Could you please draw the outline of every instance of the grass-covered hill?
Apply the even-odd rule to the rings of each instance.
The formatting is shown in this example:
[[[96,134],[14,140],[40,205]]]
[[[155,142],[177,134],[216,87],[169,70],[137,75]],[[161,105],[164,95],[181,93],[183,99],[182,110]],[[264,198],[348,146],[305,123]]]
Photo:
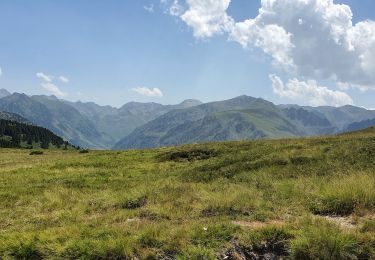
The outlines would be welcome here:
[[[375,259],[375,128],[364,131],[336,136],[315,138],[213,143],[144,150],[116,151],[93,151],[82,154],[75,151],[51,150],[40,156],[29,156],[27,151],[18,149],[0,149],[0,258],[9,259],[254,259],[354,259]]]
[[[37,148],[41,148],[45,149],[52,148],[70,148],[72,147],[69,143],[53,133],[47,129],[27,123],[22,117],[12,113],[0,112],[0,148],[26,148],[30,149]]]
[[[363,129],[364,129],[375,126],[375,117],[374,119],[366,120],[358,122],[353,123],[348,126],[345,131],[348,132],[353,131],[357,131]]]

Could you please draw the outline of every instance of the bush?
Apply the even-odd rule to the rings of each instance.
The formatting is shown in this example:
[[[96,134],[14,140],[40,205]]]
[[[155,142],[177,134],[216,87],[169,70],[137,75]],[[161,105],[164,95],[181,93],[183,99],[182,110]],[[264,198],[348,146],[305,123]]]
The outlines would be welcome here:
[[[277,259],[289,256],[290,252],[290,242],[294,236],[284,228],[269,226],[271,227],[265,227],[250,233],[245,234],[245,238],[242,240],[240,245],[236,250],[241,250],[244,255],[251,259],[255,257],[255,259],[262,259],[261,257],[266,255],[271,259]]]
[[[354,198],[340,198],[336,196],[331,196],[327,197],[324,197],[310,203],[310,210],[311,210],[313,214],[322,215],[323,215],[346,216],[352,214],[354,212],[356,205]]]
[[[43,259],[43,256],[40,250],[38,249],[35,241],[29,241],[25,242],[20,242],[20,244],[13,246],[11,249],[10,255],[16,259],[27,259],[36,260]]]
[[[317,159],[303,156],[296,156],[291,158],[290,159],[291,163],[294,165],[303,165],[311,163],[317,161],[315,160]]]
[[[83,154],[84,153],[89,153],[89,150],[87,149],[82,149],[84,150],[81,150],[78,152]]]
[[[122,206],[123,209],[133,209],[140,208],[146,205],[147,203],[147,197],[145,196],[144,196],[131,200],[127,200]]]
[[[170,152],[160,155],[159,158],[163,161],[172,161],[181,162],[188,161],[203,160],[211,158],[217,156],[217,152],[213,150],[203,149],[189,149],[191,150],[186,150]]]
[[[43,151],[32,151],[28,154],[31,155],[42,155],[43,153]]]

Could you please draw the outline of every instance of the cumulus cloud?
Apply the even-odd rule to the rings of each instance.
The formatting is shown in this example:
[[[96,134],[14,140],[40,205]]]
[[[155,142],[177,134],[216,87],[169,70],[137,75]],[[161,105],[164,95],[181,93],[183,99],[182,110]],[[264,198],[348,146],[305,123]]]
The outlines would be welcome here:
[[[131,90],[139,94],[150,97],[163,97],[163,95],[162,91],[158,88],[152,88],[142,87],[138,87],[136,88],[132,88]]]
[[[193,32],[195,37],[200,38],[205,38],[210,37],[216,34],[221,34],[221,33],[230,31],[235,21],[226,13],[226,11],[230,4],[230,0],[186,0],[189,7],[187,11],[183,13],[180,17],[187,25],[193,28]]]
[[[263,50],[266,54],[271,56],[275,65],[284,68],[286,72],[294,76],[317,79],[330,79],[342,84],[346,84],[351,87],[357,87],[362,90],[375,89],[375,22],[371,20],[362,21],[354,24],[352,20],[353,15],[349,6],[344,4],[336,4],[331,0],[261,0],[261,7],[257,16],[244,21],[236,22],[228,15],[227,10],[230,4],[231,0],[186,0],[187,7],[179,17],[193,30],[194,36],[198,38],[208,38],[218,34],[226,33],[230,40],[240,43],[244,47],[257,47]]]
[[[304,102],[310,105],[315,106],[331,105],[332,106],[341,106],[349,104],[353,104],[353,100],[349,95],[344,92],[331,90],[326,87],[319,86],[316,81],[312,80],[306,81],[300,81],[296,79],[290,79],[286,84],[277,76],[272,74],[269,77],[272,82],[272,85],[274,93],[281,97],[291,99],[289,100]]]
[[[271,24],[260,26],[253,20],[247,20],[240,23],[236,23],[232,30],[230,34],[230,39],[239,43],[246,48],[250,46],[255,46],[260,48],[267,54],[273,57],[275,64],[281,64],[285,66],[293,67],[293,60],[291,56],[291,52],[295,46],[293,44],[291,38],[292,38],[292,34],[288,32],[282,27],[276,24]]]
[[[59,80],[64,83],[69,83],[70,80],[66,77],[64,76],[59,76]]]
[[[48,82],[44,82],[40,85],[46,90],[52,94],[58,97],[63,97],[67,96],[67,93],[64,92],[59,89],[59,87],[52,83]]]
[[[36,74],[36,75],[38,78],[43,80],[47,82],[52,82],[53,78],[53,76],[42,73],[44,72],[39,72],[37,73]]]

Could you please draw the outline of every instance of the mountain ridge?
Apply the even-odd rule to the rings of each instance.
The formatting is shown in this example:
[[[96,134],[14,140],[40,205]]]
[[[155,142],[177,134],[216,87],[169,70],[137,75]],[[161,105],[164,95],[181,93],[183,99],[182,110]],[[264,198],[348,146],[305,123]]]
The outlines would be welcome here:
[[[11,93],[5,89],[3,88],[1,88],[0,91],[0,98],[1,98],[11,95]]]
[[[334,107],[305,107],[293,105],[276,105],[266,100],[243,95],[232,99],[207,103],[183,110],[175,110],[155,119],[136,129],[130,134],[115,144],[114,149],[124,149],[145,148],[176,145],[199,142],[267,138],[294,137],[333,134],[339,133],[347,125],[359,117],[364,118],[375,118],[375,112],[352,106]],[[206,124],[211,119],[212,126]]]
[[[69,101],[52,96],[39,95],[29,96],[25,94],[13,93],[0,99],[0,110],[18,114],[32,123],[49,129],[74,144],[84,147],[99,149],[106,149],[111,148],[120,149],[154,147],[197,142],[268,138],[293,137],[336,134],[345,131],[350,124],[360,121],[375,119],[375,111],[349,105],[340,107],[334,107],[324,106],[318,107],[291,105],[276,105],[264,99],[244,95],[226,100],[203,103],[198,100],[187,99],[175,105],[165,105],[153,102],[144,103],[131,101],[118,108],[110,106],[102,106],[93,102]]]
[[[165,105],[149,102],[150,103],[129,102],[118,108],[110,106],[101,106],[93,102],[73,102],[57,98],[56,96],[37,95],[29,96],[23,93],[14,93],[0,98],[0,111],[5,111],[18,114],[35,124],[45,127],[69,140],[70,142],[80,146],[100,149],[112,147],[116,142],[131,132],[137,127],[173,109],[181,109],[192,106],[196,104],[202,104],[197,100],[187,100],[175,105]],[[3,92],[11,93],[5,90]]]

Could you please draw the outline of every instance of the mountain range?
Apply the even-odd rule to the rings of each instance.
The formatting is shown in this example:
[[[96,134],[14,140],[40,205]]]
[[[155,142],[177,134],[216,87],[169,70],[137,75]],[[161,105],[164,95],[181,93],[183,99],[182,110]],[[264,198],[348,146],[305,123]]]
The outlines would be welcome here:
[[[208,103],[181,110],[173,110],[155,119],[136,129],[130,134],[121,140],[115,145],[114,149],[143,148],[165,146],[199,142],[269,138],[294,137],[335,134],[343,131],[353,122],[375,118],[375,111],[368,110],[352,106],[334,107],[302,107],[295,105],[276,105],[263,99],[245,96],[241,96],[233,99]]]
[[[197,100],[186,100],[176,105],[164,105],[156,103],[149,103],[129,102],[119,108],[98,105],[92,102],[73,102],[59,99],[54,96],[32,96],[16,93],[11,94],[6,90],[0,89],[0,110],[16,114],[34,124],[47,128],[73,144],[88,148],[103,149],[123,149],[156,147],[201,142],[250,139],[293,137],[336,134],[363,126],[370,127],[375,120],[375,111],[353,106],[333,107],[326,106],[318,107],[291,105],[276,105],[263,99],[246,96],[242,96],[227,100],[207,103],[203,103]]]
[[[175,105],[164,105],[156,103],[148,103],[130,102],[119,108],[108,106],[101,106],[91,102],[72,102],[59,99],[54,96],[49,96],[39,95],[29,96],[25,94],[15,93],[11,94],[6,90],[2,89],[0,99],[0,111],[4,111],[17,114],[33,123],[33,124],[47,128],[72,143],[79,146],[100,149],[107,149],[113,147],[117,141],[130,133],[138,127],[155,118],[174,109],[182,109],[202,103],[196,100],[186,100],[179,104]]]

